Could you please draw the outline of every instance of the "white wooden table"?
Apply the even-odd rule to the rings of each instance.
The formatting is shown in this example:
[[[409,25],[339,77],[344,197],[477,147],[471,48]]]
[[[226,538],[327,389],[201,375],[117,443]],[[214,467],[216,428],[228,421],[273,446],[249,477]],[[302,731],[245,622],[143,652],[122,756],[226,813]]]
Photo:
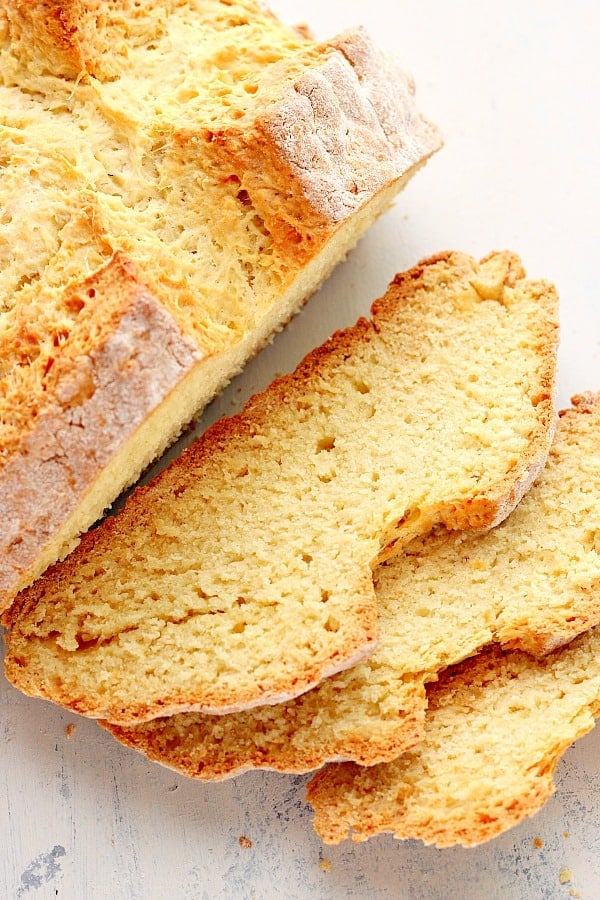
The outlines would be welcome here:
[[[569,750],[556,773],[557,794],[536,817],[480,848],[439,850],[385,836],[363,844],[324,848],[311,828],[311,812],[304,800],[305,778],[256,772],[217,785],[191,782],[119,746],[95,724],[22,696],[4,681],[0,682],[0,898],[144,898],[357,898],[507,900],[600,897],[600,729]],[[442,127],[447,145],[417,177],[302,313],[213,405],[198,427],[234,410],[250,394],[287,369],[337,327],[352,323],[384,289],[393,274],[431,253],[454,247],[480,257],[495,248],[519,251],[531,276],[553,279],[560,291],[562,333],[559,369],[559,403],[566,405],[572,392],[600,388],[600,62],[600,8],[594,0],[505,0],[501,2],[410,0],[343,0],[273,0],[272,7],[287,22],[307,21],[323,39],[353,24],[364,23],[380,45],[397,56],[416,78],[420,108]]]

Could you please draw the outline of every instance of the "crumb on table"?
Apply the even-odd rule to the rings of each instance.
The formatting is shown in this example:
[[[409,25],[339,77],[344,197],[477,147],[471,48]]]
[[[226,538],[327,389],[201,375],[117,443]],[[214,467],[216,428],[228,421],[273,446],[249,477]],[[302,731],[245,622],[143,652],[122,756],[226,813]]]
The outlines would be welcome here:
[[[240,846],[244,849],[250,849],[252,846],[252,841],[247,837],[243,835],[242,834],[239,838],[239,842]]]
[[[565,868],[560,871],[559,876],[559,880],[561,884],[569,883],[571,879],[571,872],[569,868]]]

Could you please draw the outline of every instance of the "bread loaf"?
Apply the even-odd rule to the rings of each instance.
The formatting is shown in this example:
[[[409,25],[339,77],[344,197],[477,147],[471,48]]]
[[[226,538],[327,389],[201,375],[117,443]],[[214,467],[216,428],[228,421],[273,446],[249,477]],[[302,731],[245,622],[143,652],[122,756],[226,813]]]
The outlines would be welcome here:
[[[443,674],[439,682],[428,689],[428,707],[423,742],[393,762],[366,769],[350,763],[329,766],[315,775],[308,788],[308,798],[316,810],[315,827],[326,843],[337,843],[348,837],[360,841],[382,832],[392,832],[398,839],[418,839],[442,848],[457,844],[472,846],[491,839],[538,811],[554,791],[553,774],[560,757],[576,739],[591,730],[600,711],[600,626],[596,627],[540,661],[522,652],[491,647]]]
[[[105,727],[123,743],[191,777],[214,780],[257,767],[300,773],[319,767],[328,760],[344,759],[367,765],[392,760],[422,738],[426,705],[425,684],[436,679],[441,669],[474,653],[492,640],[542,656],[600,621],[600,397],[587,394],[573,398],[573,408],[562,413],[548,462],[530,491],[506,521],[483,536],[444,530],[416,539],[376,571],[379,646],[368,660],[330,679],[289,703],[218,717],[193,713],[158,719],[129,729],[105,723]]]
[[[146,0],[143,4],[129,0],[6,0],[0,6],[0,131],[2,142],[0,253],[0,505],[4,522],[0,538],[0,609],[52,562],[69,551],[78,537],[163,449],[312,293],[417,169],[440,145],[439,133],[415,110],[412,81],[384,59],[361,28],[321,45],[281,23],[255,0]]]
[[[508,252],[492,254],[480,264],[460,253],[443,253],[396,277],[385,296],[374,304],[371,321],[363,319],[310,354],[297,369],[251,400],[241,415],[218,422],[149,486],[134,493],[122,512],[87,535],[73,554],[20,596],[4,620],[10,628],[6,669],[9,679],[27,693],[52,699],[84,714],[126,725],[181,711],[229,712],[292,698],[369,655],[375,649],[377,609],[371,567],[402,544],[440,522],[452,529],[484,529],[499,523],[522,497],[545,462],[555,421],[552,396],[556,356],[556,294],[550,284],[527,281],[518,258]]]

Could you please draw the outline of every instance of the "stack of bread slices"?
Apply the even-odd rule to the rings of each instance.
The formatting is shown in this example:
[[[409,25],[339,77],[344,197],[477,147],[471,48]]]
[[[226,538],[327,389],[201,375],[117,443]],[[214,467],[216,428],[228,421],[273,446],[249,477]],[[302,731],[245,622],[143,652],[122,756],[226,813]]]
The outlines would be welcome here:
[[[584,392],[558,417],[554,408],[558,299],[551,283],[528,280],[518,255],[504,250],[477,261],[462,252],[443,252],[396,276],[366,318],[336,334],[234,416],[218,422],[147,486],[136,488],[122,510],[87,533],[69,556],[12,596],[65,548],[89,517],[59,510],[45,537],[48,553],[35,546],[6,591],[7,676],[19,689],[99,720],[118,740],[191,777],[216,780],[261,767],[287,772],[319,771],[308,785],[319,834],[330,843],[389,831],[443,845],[484,841],[537,810],[552,790],[552,767],[573,739],[592,727],[600,697],[600,396]],[[104,444],[90,401],[121,373],[130,390],[149,370],[155,340],[184,368],[217,361],[209,393],[246,357],[328,271],[340,249],[344,253],[362,226],[340,239],[341,221],[370,222],[379,204],[437,145],[436,132],[408,108],[375,102],[388,94],[368,38],[358,31],[325,48],[279,27],[267,14],[256,28],[265,41],[253,50],[270,67],[261,84],[230,34],[256,23],[257,3],[188,3],[131,18],[85,20],[69,42],[53,42],[65,16],[52,20],[45,44],[27,45],[28,28],[44,29],[39,4],[5,3],[2,37],[6,96],[18,97],[7,59],[12,58],[50,91],[49,79],[82,79],[84,95],[68,126],[78,133],[82,118],[104,148],[107,109],[119,124],[119,159],[139,164],[145,200],[121,167],[122,186],[111,195],[103,181],[119,168],[97,154],[101,184],[102,236],[96,236],[95,274],[82,281],[68,268],[78,247],[91,249],[81,183],[70,197],[58,196],[52,152],[44,158],[44,184],[54,199],[52,257],[40,249],[40,272],[19,287],[30,292],[4,313],[13,352],[28,353],[20,311],[52,298],[23,377],[49,379],[28,431],[27,454],[16,437],[10,446],[25,458],[37,448],[52,472],[73,473],[90,448],[70,443],[75,426]],[[192,13],[205,7],[207,46],[231,63],[226,125],[216,126],[217,91],[201,99],[186,81],[142,97],[139,122],[123,122],[120,104],[134,85],[135,55],[144,46],[157,86],[165,74],[155,53],[199,25]],[[153,388],[150,432],[128,444],[128,481],[181,427]],[[193,251],[186,221],[178,231],[171,209],[200,189],[213,198],[192,210],[232,209],[219,228],[238,228],[254,249],[223,243],[215,222],[193,223]],[[186,252],[204,261],[174,293],[167,256]],[[361,143],[370,126],[355,106],[361,90],[370,96],[363,112],[382,110],[378,149]],[[305,104],[332,124],[316,127],[308,171],[294,155],[306,151]],[[373,180],[347,192],[348,172],[364,172],[358,146],[371,155]],[[169,146],[161,173],[149,172],[148,141],[159,139]],[[16,516],[6,559],[35,530]],[[40,110],[15,99],[14,120],[35,124]],[[208,271],[224,297],[197,304]],[[202,179],[186,170],[190,146],[203,156]],[[165,189],[166,170],[177,165],[181,197]],[[20,495],[20,517],[31,507],[42,482]],[[201,105],[204,131],[184,126],[177,103],[197,123]],[[131,28],[108,51],[105,40],[127,20]],[[284,147],[291,187],[284,191],[278,166]],[[140,244],[125,245],[133,221],[143,225]],[[268,135],[255,163],[249,161],[255,135]],[[201,405],[195,380],[184,414]],[[17,392],[17,362],[2,383]],[[53,340],[63,322],[69,355]],[[19,430],[8,414],[2,420],[10,436]],[[129,352],[139,332],[150,345]],[[247,307],[249,289],[266,307]],[[252,227],[239,210],[252,208]],[[155,233],[147,217],[163,222]]]

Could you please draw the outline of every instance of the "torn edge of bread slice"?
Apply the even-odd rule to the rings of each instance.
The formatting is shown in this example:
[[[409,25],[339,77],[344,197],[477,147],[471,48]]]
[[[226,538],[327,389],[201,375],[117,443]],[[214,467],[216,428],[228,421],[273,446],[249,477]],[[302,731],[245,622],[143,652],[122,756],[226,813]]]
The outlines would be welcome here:
[[[114,1],[102,8],[87,0],[7,1],[0,10],[0,121],[4,158],[0,195],[4,212],[0,253],[0,506],[4,515],[0,544],[0,609],[56,559],[66,556],[78,538],[304,303],[441,143],[440,134],[416,109],[412,79],[386,59],[361,27],[320,44],[285,26],[253,0],[223,4]]]
[[[528,281],[515,254],[493,253],[479,264],[462,253],[442,253],[397,276],[366,319],[339,333],[306,357],[297,370],[252,399],[240,415],[218,422],[147,487],[136,491],[121,512],[84,537],[75,552],[19,597],[4,619],[9,629],[6,675],[17,687],[82,713],[126,725],[185,710],[222,713],[289,700],[369,655],[375,649],[377,613],[371,566],[438,522],[452,529],[484,529],[498,524],[524,495],[546,460],[555,424],[553,393],[556,363],[557,296],[548,282]]]
[[[426,706],[425,683],[436,680],[440,670],[471,655],[492,640],[542,656],[600,622],[600,396],[587,393],[573,397],[571,409],[562,411],[548,461],[533,487],[506,521],[484,535],[444,531],[416,539],[375,571],[379,640],[376,651],[364,662],[329,679],[291,702],[220,717],[193,713],[157,719],[129,729],[108,723],[100,723],[120,742],[185,775],[205,780],[218,780],[258,767],[293,773],[310,771],[329,761],[350,760],[365,766],[392,760],[422,739]]]
[[[454,845],[473,846],[497,836],[538,811],[554,791],[553,774],[559,759],[575,740],[591,730],[600,711],[600,625],[576,638],[567,646],[538,661],[521,651],[505,651],[493,645],[456,667],[448,669],[428,691],[428,704],[423,742],[394,761],[367,769],[351,763],[331,764],[313,777],[308,787],[308,799],[316,811],[315,828],[325,843],[338,843],[349,837],[358,842],[381,833],[392,832],[397,839],[415,839],[444,848]]]

